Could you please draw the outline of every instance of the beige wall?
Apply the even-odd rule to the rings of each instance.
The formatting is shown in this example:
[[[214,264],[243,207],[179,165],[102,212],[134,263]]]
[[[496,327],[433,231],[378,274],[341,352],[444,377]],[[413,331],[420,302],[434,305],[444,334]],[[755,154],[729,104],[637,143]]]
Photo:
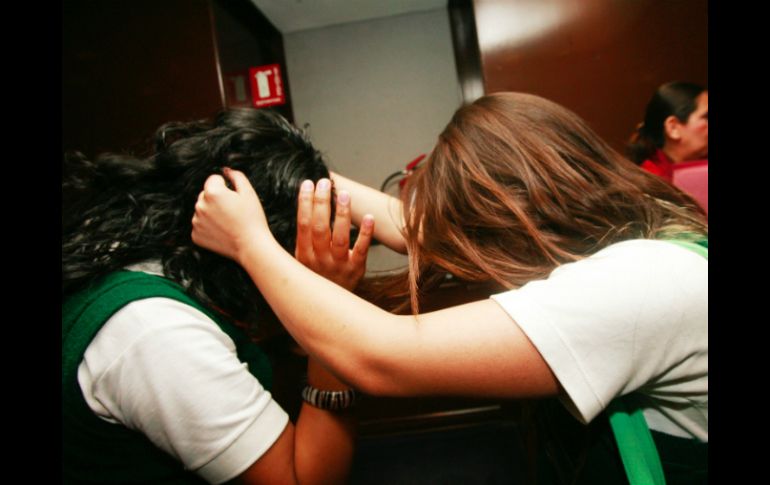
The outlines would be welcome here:
[[[431,149],[437,136],[462,102],[455,66],[448,14],[446,8],[285,34],[284,42],[296,126],[308,123],[310,136],[315,146],[324,153],[332,169],[370,186],[379,187],[388,175],[404,167],[406,163]],[[379,270],[404,265],[406,259],[382,247],[376,247],[370,254],[370,269]]]

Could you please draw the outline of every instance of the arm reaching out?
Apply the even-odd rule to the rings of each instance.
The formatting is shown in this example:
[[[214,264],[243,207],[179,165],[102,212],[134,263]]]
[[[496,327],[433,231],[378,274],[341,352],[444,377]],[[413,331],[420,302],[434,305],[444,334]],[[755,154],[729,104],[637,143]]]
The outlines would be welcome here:
[[[377,222],[377,226],[374,230],[374,238],[393,250],[406,255],[406,244],[402,232],[404,225],[402,202],[398,199],[335,173],[331,173],[332,179],[338,191],[342,190],[348,192],[355,204],[351,206],[352,223],[361,228],[364,215],[371,214]]]
[[[235,191],[228,190],[223,180],[206,187],[198,203],[193,221],[193,239],[196,243],[235,258],[246,270],[287,330],[306,351],[346,382],[368,394],[393,396],[450,395],[499,397],[529,397],[554,395],[559,391],[556,378],[540,354],[524,333],[500,306],[492,300],[484,300],[415,316],[402,316],[390,314],[308,269],[289,254],[272,238],[265,222],[256,216],[261,211],[247,205],[260,203],[252,189],[243,173],[232,171],[228,175],[234,183]],[[328,187],[320,186],[313,192],[305,190],[300,197],[300,217],[311,219],[314,204],[329,205]]]

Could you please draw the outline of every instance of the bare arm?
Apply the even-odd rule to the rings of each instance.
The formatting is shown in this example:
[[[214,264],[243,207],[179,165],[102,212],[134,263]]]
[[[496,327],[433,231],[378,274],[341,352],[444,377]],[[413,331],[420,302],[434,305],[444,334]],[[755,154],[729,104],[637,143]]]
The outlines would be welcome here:
[[[308,352],[347,382],[369,394],[403,396],[438,394],[511,397],[555,395],[558,389],[556,379],[536,349],[513,321],[494,301],[486,300],[417,316],[397,316],[384,311],[318,275],[298,262],[281,248],[267,229],[257,198],[247,179],[236,171],[231,176],[237,191],[228,190],[222,178],[215,176],[209,179],[197,205],[193,225],[193,239],[196,243],[237,260],[248,272],[287,329]],[[300,207],[315,219],[325,212],[313,210],[328,204],[329,195],[318,191],[306,190],[300,192]]]
[[[238,484],[345,484],[351,466],[354,447],[355,430],[353,416],[346,412],[332,412],[319,409],[303,402],[296,425],[289,423],[271,448],[231,483]],[[349,387],[322,368],[318,362],[310,357],[308,365],[308,382],[316,388],[332,390],[343,390]]]
[[[438,394],[517,397],[556,394],[556,380],[540,355],[511,318],[493,300],[472,303],[414,317],[392,315],[361,299],[302,266],[276,244],[269,241],[257,241],[242,250],[240,260],[288,330],[304,348],[346,381],[365,392],[378,395],[407,396]]]
[[[389,195],[332,172],[332,179],[337,190],[344,190],[348,192],[355,203],[351,207],[353,224],[360,227],[365,214],[372,214],[377,223],[374,233],[374,238],[393,250],[403,254],[406,254],[406,245],[401,231],[404,225],[402,204],[400,200]]]

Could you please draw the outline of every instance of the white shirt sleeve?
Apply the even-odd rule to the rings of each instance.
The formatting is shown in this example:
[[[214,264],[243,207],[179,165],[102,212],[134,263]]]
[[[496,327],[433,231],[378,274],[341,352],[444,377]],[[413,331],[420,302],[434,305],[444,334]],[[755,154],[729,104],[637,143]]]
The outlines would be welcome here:
[[[566,392],[565,406],[581,421],[590,422],[616,397],[639,389],[655,403],[651,410],[644,410],[651,428],[681,436],[696,437],[707,442],[708,362],[708,268],[706,259],[691,251],[663,241],[635,240],[615,244],[586,259],[559,267],[545,280],[531,282],[519,289],[492,296],[522,329],[544,358]]]
[[[288,416],[237,357],[233,341],[207,316],[193,307],[168,298],[150,298],[130,303],[110,318],[91,342],[78,369],[78,380],[88,406],[101,418],[142,432],[156,445],[177,459],[188,469],[194,471],[211,483],[220,483],[235,477],[244,471],[272,446],[288,423]]]

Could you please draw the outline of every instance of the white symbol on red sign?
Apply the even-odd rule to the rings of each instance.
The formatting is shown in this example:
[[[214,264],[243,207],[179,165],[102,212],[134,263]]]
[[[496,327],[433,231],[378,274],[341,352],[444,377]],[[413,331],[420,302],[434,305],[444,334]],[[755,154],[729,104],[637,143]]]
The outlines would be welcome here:
[[[270,97],[270,86],[268,80],[268,76],[273,73],[270,72],[260,71],[255,74],[257,82],[258,90],[258,98],[266,98]]]
[[[253,105],[258,108],[268,106],[284,104],[285,100],[284,92],[278,64],[250,68],[249,73],[252,95]]]

